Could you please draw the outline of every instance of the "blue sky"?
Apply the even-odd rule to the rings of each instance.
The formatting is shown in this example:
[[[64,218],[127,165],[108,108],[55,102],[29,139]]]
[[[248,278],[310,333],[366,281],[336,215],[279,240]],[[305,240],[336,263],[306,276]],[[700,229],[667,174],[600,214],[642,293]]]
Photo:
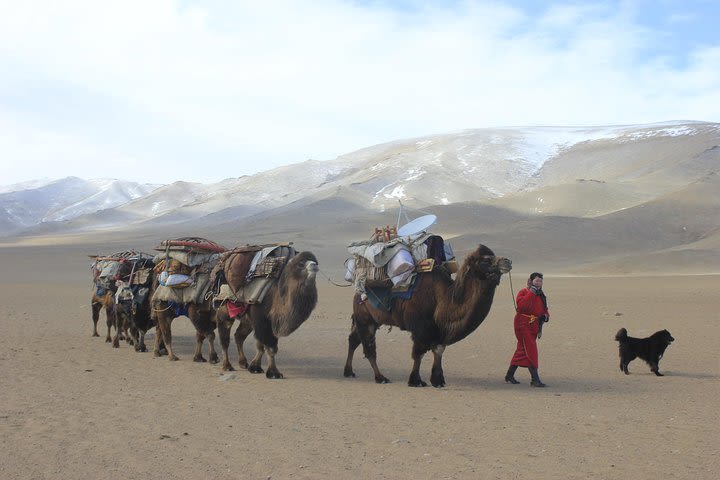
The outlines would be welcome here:
[[[674,120],[720,121],[720,34],[716,34],[720,1],[619,1],[577,2],[504,1],[416,1],[320,0],[301,2],[131,0],[120,2],[29,0],[0,0],[0,157],[3,185],[45,177],[121,178],[154,183],[181,180],[207,182],[244,175],[308,159],[327,160],[363,147],[393,140],[473,128],[534,125],[600,125],[650,123]]]

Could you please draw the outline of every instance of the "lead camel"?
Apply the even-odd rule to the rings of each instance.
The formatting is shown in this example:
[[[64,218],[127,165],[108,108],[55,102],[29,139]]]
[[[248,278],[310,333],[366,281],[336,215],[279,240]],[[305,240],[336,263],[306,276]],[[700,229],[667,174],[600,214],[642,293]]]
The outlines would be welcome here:
[[[355,377],[352,367],[353,354],[358,346],[362,343],[364,353],[373,368],[376,383],[388,383],[388,379],[380,372],[377,362],[375,334],[380,325],[394,326],[411,333],[413,343],[412,352],[413,365],[408,382],[408,386],[421,387],[428,385],[422,379],[419,372],[422,359],[427,351],[432,351],[434,359],[431,372],[431,384],[435,387],[446,386],[442,365],[442,356],[446,347],[463,339],[475,330],[483,321],[489,313],[497,286],[502,274],[511,271],[511,260],[496,256],[491,249],[482,244],[464,260],[454,281],[447,270],[442,267],[417,275],[414,292],[410,299],[394,299],[390,313],[376,308],[368,301],[361,302],[359,294],[354,295],[351,333],[348,340],[348,355],[344,370],[344,377]]]

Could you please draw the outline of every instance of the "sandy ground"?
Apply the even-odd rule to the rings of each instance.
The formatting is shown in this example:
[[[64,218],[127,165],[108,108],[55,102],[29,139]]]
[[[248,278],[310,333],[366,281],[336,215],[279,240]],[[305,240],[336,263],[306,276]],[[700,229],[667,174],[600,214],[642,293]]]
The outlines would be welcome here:
[[[718,296],[720,276],[667,276],[651,278],[560,278],[546,274],[545,285],[553,317],[540,341],[541,375],[549,388],[530,388],[528,371],[517,372],[522,385],[507,385],[502,379],[514,347],[510,284],[506,276],[500,285],[491,314],[473,335],[446,350],[444,361],[447,388],[410,388],[406,384],[411,365],[409,334],[395,329],[378,331],[379,364],[391,384],[377,385],[359,349],[355,359],[356,379],[343,379],[352,289],[336,287],[319,276],[320,302],[312,317],[294,335],[281,340],[278,366],[287,378],[273,381],[244,371],[222,376],[219,365],[192,363],[193,330],[188,319],[178,318],[173,324],[179,363],[137,352],[125,344],[115,350],[101,338],[91,338],[89,262],[82,247],[0,248],[0,479],[182,479],[213,478],[246,479],[321,478],[652,479],[715,479],[720,467],[716,448],[720,439],[720,377]],[[640,359],[631,363],[629,377],[619,373],[615,332],[624,325],[633,336],[645,336],[665,327],[677,338],[660,363],[666,377],[655,377]],[[525,274],[513,272],[515,289],[524,283]],[[422,376],[429,381],[430,357],[423,363]],[[250,339],[246,349],[255,352]]]

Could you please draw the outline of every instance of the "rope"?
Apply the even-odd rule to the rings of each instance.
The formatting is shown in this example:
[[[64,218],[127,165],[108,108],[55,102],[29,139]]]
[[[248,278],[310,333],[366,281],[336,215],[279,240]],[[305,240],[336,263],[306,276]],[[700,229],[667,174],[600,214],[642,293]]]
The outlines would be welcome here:
[[[336,286],[341,287],[348,287],[354,285],[351,283],[347,283],[349,284],[343,285],[339,284],[330,279],[330,277],[324,274],[325,273],[321,270],[318,270],[321,275],[325,277],[328,281],[330,283]]]
[[[512,276],[511,272],[508,272],[508,276],[510,281],[510,286],[511,296],[513,303],[515,311],[517,312],[517,307],[515,299],[514,291],[512,283]]]

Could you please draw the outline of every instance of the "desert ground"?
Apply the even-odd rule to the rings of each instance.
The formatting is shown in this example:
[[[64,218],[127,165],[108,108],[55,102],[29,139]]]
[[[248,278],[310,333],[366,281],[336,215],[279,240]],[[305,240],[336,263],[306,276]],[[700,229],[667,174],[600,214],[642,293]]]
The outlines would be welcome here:
[[[0,478],[5,479],[309,479],[342,478],[402,479],[437,478],[460,479],[715,479],[720,468],[717,445],[720,438],[719,275],[584,277],[558,276],[546,270],[545,285],[552,316],[539,343],[541,375],[547,389],[530,388],[527,370],[518,371],[519,386],[504,383],[503,377],[514,348],[512,292],[521,287],[534,265],[516,263],[510,276],[504,275],[488,317],[471,336],[447,348],[444,357],[446,388],[409,388],[406,382],[411,368],[409,333],[385,328],[378,332],[378,362],[391,384],[375,385],[370,367],[358,349],[354,364],[357,378],[343,378],[353,289],[337,286],[319,275],[319,304],[309,320],[289,337],[281,339],[277,365],[286,377],[277,381],[243,371],[223,375],[219,366],[192,362],[194,332],[188,319],[176,318],[173,328],[178,363],[136,352],[123,342],[118,350],[104,342],[104,313],[100,338],[92,338],[90,307],[91,281],[88,254],[97,253],[97,245],[75,244],[60,246],[0,246]],[[632,336],[646,336],[666,327],[676,338],[659,365],[665,377],[656,377],[640,359],[630,363],[630,376],[620,373],[615,332],[625,326]],[[342,285],[337,269],[325,269],[320,252],[321,272]],[[431,357],[426,357],[421,373],[429,381]],[[254,354],[254,343],[249,338],[245,349]]]

